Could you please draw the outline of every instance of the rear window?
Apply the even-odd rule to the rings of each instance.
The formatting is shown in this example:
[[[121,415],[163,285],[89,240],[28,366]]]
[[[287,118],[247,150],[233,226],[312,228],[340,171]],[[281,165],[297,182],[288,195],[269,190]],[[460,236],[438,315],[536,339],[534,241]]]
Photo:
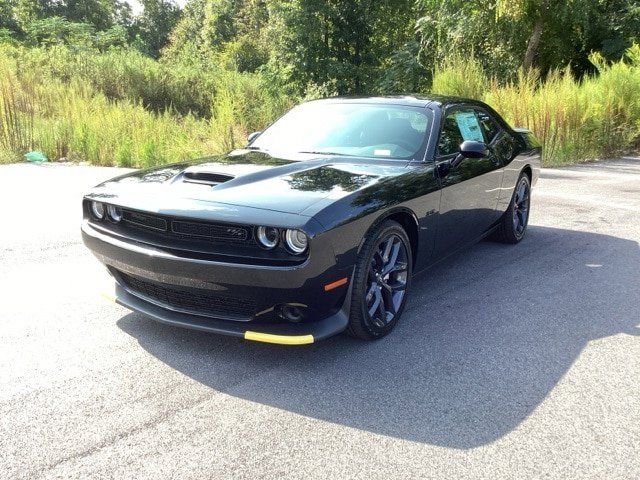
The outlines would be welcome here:
[[[486,138],[486,142],[489,144],[495,140],[501,129],[494,118],[487,113],[483,111],[478,111],[478,117],[484,133]]]

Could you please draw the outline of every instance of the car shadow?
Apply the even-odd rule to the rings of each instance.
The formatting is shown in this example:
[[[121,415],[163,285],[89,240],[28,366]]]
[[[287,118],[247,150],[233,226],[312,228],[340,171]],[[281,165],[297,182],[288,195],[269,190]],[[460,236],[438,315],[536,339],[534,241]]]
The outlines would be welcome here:
[[[570,367],[589,341],[617,334],[638,334],[640,299],[640,250],[637,242],[595,233],[530,226],[527,238],[516,247],[484,242],[444,261],[414,281],[412,294],[400,324],[392,335],[375,342],[361,342],[343,335],[306,347],[285,347],[250,342],[166,326],[132,312],[117,321],[122,330],[136,338],[142,347],[163,362],[211,389],[299,414],[402,439],[464,449],[492,442],[516,428],[546,397]]]

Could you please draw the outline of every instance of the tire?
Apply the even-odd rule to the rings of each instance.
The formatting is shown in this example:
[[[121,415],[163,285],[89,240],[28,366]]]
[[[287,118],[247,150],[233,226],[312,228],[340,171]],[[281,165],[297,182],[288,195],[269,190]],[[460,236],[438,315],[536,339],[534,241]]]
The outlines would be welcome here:
[[[497,241],[509,244],[517,244],[523,239],[527,228],[530,210],[531,184],[528,175],[523,173],[520,176],[517,183],[509,206],[502,219],[493,237]]]
[[[355,268],[350,317],[347,331],[351,336],[365,340],[372,340],[382,338],[393,330],[403,310],[410,287],[412,268],[412,258],[411,245],[408,237],[401,225],[394,221],[386,220],[367,234]],[[376,306],[372,314],[369,312]]]

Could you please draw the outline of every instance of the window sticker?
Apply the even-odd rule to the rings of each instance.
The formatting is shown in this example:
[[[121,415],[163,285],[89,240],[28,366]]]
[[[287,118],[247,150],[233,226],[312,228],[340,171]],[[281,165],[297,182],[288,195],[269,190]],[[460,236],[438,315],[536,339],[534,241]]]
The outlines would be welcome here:
[[[457,124],[462,136],[465,141],[470,140],[484,142],[483,135],[477,118],[473,112],[456,112],[455,117]]]
[[[390,156],[391,154],[391,150],[387,149],[375,149],[374,151],[374,155],[377,156]]]

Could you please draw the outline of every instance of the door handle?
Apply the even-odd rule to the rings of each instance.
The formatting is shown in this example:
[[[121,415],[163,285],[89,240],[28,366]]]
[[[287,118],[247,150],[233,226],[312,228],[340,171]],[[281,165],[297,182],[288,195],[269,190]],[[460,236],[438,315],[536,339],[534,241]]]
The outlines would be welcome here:
[[[437,163],[437,170],[442,179],[443,178],[446,177],[451,171],[461,163],[464,158],[461,154],[459,154],[452,159],[448,160],[442,160]]]
[[[461,164],[465,157],[461,154],[457,154],[449,163],[451,168],[455,168]]]

